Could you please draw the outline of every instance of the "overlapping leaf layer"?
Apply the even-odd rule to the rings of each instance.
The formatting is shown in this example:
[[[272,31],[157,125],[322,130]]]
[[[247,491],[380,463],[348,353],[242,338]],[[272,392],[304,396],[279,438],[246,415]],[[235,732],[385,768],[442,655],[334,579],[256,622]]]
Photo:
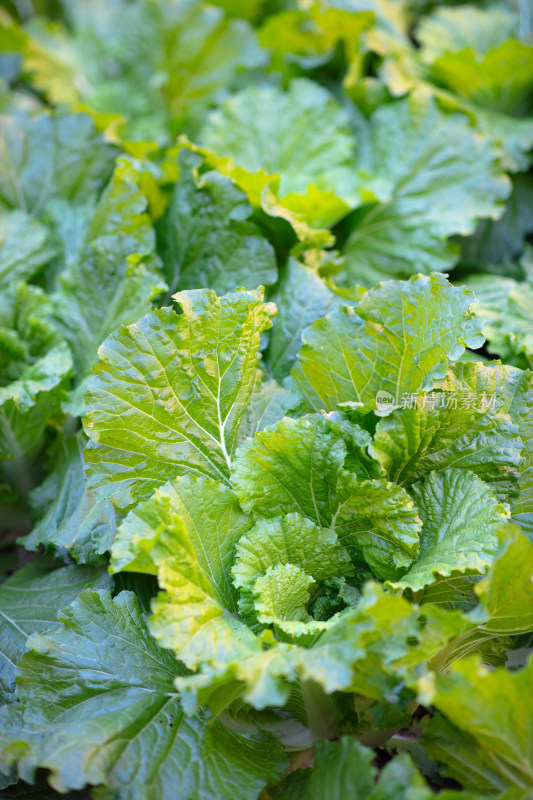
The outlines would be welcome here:
[[[97,800],[411,800],[530,800],[533,783],[533,286],[532,253],[533,41],[530,17],[521,2],[435,4],[397,0],[96,0],[6,4],[0,22],[0,795],[93,798]]]

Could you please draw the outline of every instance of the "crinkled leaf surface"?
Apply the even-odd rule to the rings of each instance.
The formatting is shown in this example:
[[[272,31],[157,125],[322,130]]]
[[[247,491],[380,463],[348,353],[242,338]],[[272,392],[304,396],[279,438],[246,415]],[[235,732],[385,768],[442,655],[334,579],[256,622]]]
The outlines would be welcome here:
[[[23,540],[27,550],[36,550],[41,546],[61,550],[66,549],[79,564],[96,564],[102,562],[112,543],[116,532],[115,514],[111,501],[107,499],[98,500],[87,488],[84,472],[83,450],[85,439],[79,435],[64,441],[58,456],[58,467],[47,476],[43,484],[32,492],[31,499],[33,508],[40,518],[29,535]]]
[[[447,576],[457,572],[473,571],[482,572],[491,563],[498,548],[498,527],[507,519],[508,513],[505,507],[498,503],[487,485],[468,470],[450,469],[439,473],[432,473],[423,481],[412,486],[411,492],[423,522],[423,527],[420,536],[420,555],[408,572],[394,585],[402,588],[409,587],[416,591],[434,582],[437,575]]]
[[[31,488],[32,480],[30,462],[42,447],[49,419],[58,412],[67,387],[67,380],[72,368],[72,359],[68,346],[59,336],[52,323],[50,301],[42,289],[24,284],[13,284],[0,295],[0,311],[2,324],[0,328],[0,461],[7,460],[8,479],[18,486],[18,490],[24,494]]]
[[[320,525],[329,526],[338,507],[338,500],[335,493],[338,475],[347,454],[346,444],[341,437],[333,432],[331,424],[320,415],[308,415],[299,419],[284,419],[244,443],[238,450],[234,461],[231,479],[243,508],[266,517],[297,511]],[[360,429],[361,443],[365,442],[365,432]]]
[[[285,419],[260,433],[242,445],[237,452],[232,473],[232,481],[244,509],[268,517],[297,511],[320,526],[330,527],[337,532],[356,560],[360,560],[361,554],[378,577],[397,577],[404,567],[409,566],[418,552],[418,531],[421,524],[409,495],[400,487],[383,480],[371,480],[372,476],[380,474],[379,465],[368,458],[364,450],[370,441],[370,435],[355,424],[344,429],[320,415],[307,415],[297,420]],[[341,434],[348,431],[352,440],[345,441]],[[347,458],[351,471],[342,469]]]
[[[357,739],[346,736],[335,742],[322,741],[315,744],[315,757],[313,768],[308,771],[305,792],[308,797],[320,799],[328,797],[332,800],[340,800],[344,797],[349,796],[362,800],[370,795],[375,782],[377,771],[371,763],[373,755],[371,750],[361,745]]]
[[[345,736],[336,742],[323,741],[315,743],[315,758],[311,769],[301,770],[291,774],[271,796],[276,800],[303,800],[307,797],[312,797],[316,800],[327,800],[331,798],[337,800],[349,796],[359,800],[430,800],[434,795],[406,752],[388,762],[379,774],[379,778],[376,784],[377,770],[372,763],[373,751],[361,744],[356,738]],[[465,800],[481,800],[481,796],[467,795],[444,791],[441,796],[447,800],[465,796]]]
[[[218,298],[212,290],[181,292],[176,298],[184,311],[180,316],[170,307],[147,315],[137,323],[122,328],[106,340],[99,350],[100,360],[87,395],[86,430],[92,442],[86,450],[90,487],[107,495],[112,485],[116,504],[123,507],[149,494],[166,480],[186,471],[193,471],[226,481],[238,440],[239,428],[253,390],[259,355],[260,334],[270,327],[274,309],[262,303],[262,293],[240,291]]]
[[[416,507],[408,493],[401,487],[382,479],[358,481],[353,474],[343,471],[337,488],[339,504],[332,521],[332,527],[337,531],[340,541],[346,546],[354,560],[361,560],[361,555],[377,577],[382,579],[398,577],[415,559],[419,551],[419,534],[421,523]]]
[[[253,623],[255,617],[253,598],[257,579],[265,574],[269,568],[274,568],[279,565],[291,564],[301,568],[304,573],[317,581],[322,581],[333,576],[350,576],[354,570],[346,550],[339,542],[334,531],[320,527],[297,513],[291,513],[284,516],[266,520],[259,520],[251,530],[242,536],[236,547],[235,562],[232,571],[234,585],[240,590],[239,608],[243,616]]]
[[[289,698],[288,682],[313,680],[326,692],[351,691],[376,699],[396,696],[405,686],[406,680],[414,687],[419,679],[418,667],[435,657],[450,640],[470,630],[474,624],[459,612],[446,612],[429,605],[421,612],[401,597],[386,595],[378,585],[368,583],[356,607],[346,611],[307,649],[280,643],[266,651],[226,665],[207,665],[195,675],[177,678],[176,683],[181,692],[184,706],[190,714],[203,703],[216,701],[217,693],[235,688],[242,694],[245,701],[260,709],[270,706],[283,706]]]
[[[401,401],[402,393],[432,388],[434,379],[444,377],[449,359],[456,360],[462,353],[465,346],[476,348],[483,343],[480,321],[476,320],[470,307],[474,300],[473,293],[451,286],[444,277],[436,273],[426,277],[421,275],[404,282],[386,282],[365,294],[355,309],[342,308],[309,327],[303,334],[304,344],[292,373],[293,383],[302,394],[309,410],[333,410],[338,403],[359,403],[375,409],[378,391],[385,396],[385,403],[381,402],[377,413],[386,414]]]
[[[276,282],[277,274],[274,250],[253,222],[249,220],[252,210],[245,195],[227,178],[213,171],[200,175],[198,171],[202,159],[197,155],[183,148],[179,158],[180,167],[178,179],[164,217],[158,223],[158,248],[163,260],[165,277],[169,286],[169,297],[178,289],[196,289],[207,286],[221,295],[241,286],[251,290],[258,285],[269,285]]]
[[[103,783],[122,800],[144,800],[156,796],[164,800],[180,795],[194,800],[209,800],[215,796],[229,800],[253,800],[267,781],[276,779],[286,766],[280,746],[271,734],[260,732],[246,738],[199,714],[195,719],[185,719],[172,681],[182,669],[171,654],[164,650],[148,635],[135,595],[124,591],[113,600],[107,592],[85,590],[72,606],[61,613],[58,631],[31,639],[32,650],[22,659],[18,675],[19,695],[27,704],[20,738],[33,735],[29,753],[21,760],[21,775],[30,780],[37,765],[49,769],[51,786],[62,792]]]
[[[161,645],[170,649],[191,669],[205,662],[227,661],[257,647],[253,636],[237,618],[237,595],[232,582],[231,571],[237,541],[253,524],[251,519],[241,511],[236,497],[227,486],[204,477],[185,476],[168,483],[131,511],[122,524],[112,550],[112,569],[157,574],[159,585],[163,590],[152,604],[154,615],[149,621],[150,630]]]
[[[0,585],[0,630],[2,642],[0,656],[0,695],[3,701],[12,700],[15,687],[15,668],[25,650],[27,638],[35,632],[41,633],[60,626],[56,622],[59,609],[73,601],[84,588],[90,586],[107,587],[111,581],[103,570],[70,566],[60,566],[60,563],[51,559],[40,558],[17,571]]]
[[[443,392],[426,395],[405,396],[402,408],[395,410],[390,416],[379,421],[369,451],[382,465],[390,479],[402,485],[409,485],[432,470],[439,472],[450,467],[469,469],[491,485],[494,491],[505,496],[516,490],[523,443],[519,433],[519,416],[509,413],[513,394],[519,395],[522,403],[526,402],[527,391],[521,370],[495,363],[484,365],[480,363],[459,363],[452,366],[442,384]]]

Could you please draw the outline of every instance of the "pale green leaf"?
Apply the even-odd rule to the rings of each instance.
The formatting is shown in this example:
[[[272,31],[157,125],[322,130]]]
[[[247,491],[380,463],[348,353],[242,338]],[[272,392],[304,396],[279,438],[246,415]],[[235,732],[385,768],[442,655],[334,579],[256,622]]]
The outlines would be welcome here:
[[[483,573],[493,560],[498,547],[498,528],[508,517],[508,509],[498,502],[487,485],[470,471],[457,469],[450,469],[439,473],[433,472],[423,481],[412,486],[411,492],[423,522],[423,527],[420,536],[420,555],[406,574],[393,585],[399,588],[411,587],[415,591],[435,582],[437,575],[446,576],[467,571]]]
[[[280,175],[279,196],[281,201],[288,195],[305,195],[310,185],[325,193],[332,193],[349,204],[354,202],[356,195],[355,173],[351,170],[355,152],[355,141],[350,129],[347,114],[321,86],[304,79],[292,81],[287,92],[268,85],[249,87],[231,98],[209,116],[201,137],[201,144],[220,155],[233,158],[236,164],[248,171],[265,170],[271,176]],[[322,220],[323,225],[335,223],[336,219]]]
[[[362,557],[377,577],[395,579],[414,561],[419,551],[419,534],[421,523],[416,507],[405,489],[382,479],[360,481],[351,473],[344,471],[341,475],[337,488],[338,506],[331,524],[354,560],[358,560]]]
[[[510,672],[503,668],[491,671],[480,665],[477,658],[469,658],[455,664],[447,675],[437,676],[433,685],[422,689],[423,697],[428,696],[436,707],[447,716],[449,722],[443,726],[438,720],[427,727],[422,738],[429,755],[445,762],[452,775],[457,775],[467,789],[487,788],[488,794],[514,787],[529,790],[533,782],[533,721],[531,705],[531,683],[533,675],[533,661],[520,671]],[[449,738],[449,755],[438,747],[438,738],[444,730],[450,732],[454,728],[458,730],[454,744]],[[437,747],[433,746],[433,730],[437,732]],[[466,769],[464,758],[467,745],[469,752]],[[458,770],[455,765],[456,758],[461,764]],[[481,774],[480,781],[476,772]]]
[[[32,487],[35,469],[34,458],[43,445],[49,421],[58,413],[67,388],[67,378],[72,368],[72,358],[67,345],[60,338],[52,323],[50,301],[40,288],[24,284],[13,284],[0,297],[0,368],[2,375],[0,381],[0,462],[7,460],[1,468],[7,478],[24,496]]]
[[[372,764],[373,752],[359,743],[356,738],[345,736],[336,742],[323,741],[315,743],[315,758],[313,767],[308,776],[307,789],[307,796],[321,800],[342,800],[348,796],[358,800],[368,797],[374,785],[377,771]]]
[[[265,574],[269,567],[290,564],[297,566],[308,576],[318,582],[334,576],[350,576],[354,570],[345,548],[340,544],[334,531],[319,526],[297,513],[291,513],[284,516],[271,519],[260,519],[250,531],[242,536],[237,544],[235,561],[232,571],[234,585],[240,591],[239,608],[242,615],[253,623],[255,617],[253,596],[257,579]]]
[[[271,706],[283,706],[290,697],[289,681],[315,681],[327,695],[337,691],[353,691],[366,697],[380,699],[397,697],[407,683],[415,689],[420,675],[420,667],[437,656],[448,643],[473,628],[475,624],[459,612],[442,611],[430,605],[421,611],[400,597],[385,594],[377,584],[367,584],[360,601],[354,608],[345,610],[309,649],[281,643],[265,651],[229,664],[207,665],[198,674],[178,678],[177,682],[187,713],[192,713],[200,704],[216,702],[218,693],[233,691],[241,694],[246,702],[259,709]],[[307,575],[312,572],[304,566]]]
[[[156,490],[151,498],[139,504],[122,523],[112,550],[111,569],[115,572],[123,570],[156,574],[162,591],[152,604],[154,615],[149,621],[150,630],[160,644],[173,651],[191,669],[205,662],[231,660],[255,648],[254,636],[237,620],[237,594],[232,584],[231,569],[234,559],[236,542],[253,524],[251,519],[242,513],[236,497],[227,486],[203,477],[186,475]]]
[[[266,572],[258,577],[253,587],[254,609],[260,624],[273,625],[279,640],[292,642],[305,646],[310,646],[320,633],[335,623],[335,619],[323,620],[315,620],[307,611],[311,596],[311,591],[316,585],[315,580],[294,564],[287,563],[267,568]]]
[[[525,633],[533,630],[533,544],[518,531],[512,536],[507,538],[489,570],[488,576],[475,586],[475,593],[490,616],[483,628],[488,632],[496,635]]]
[[[304,397],[308,410],[333,410],[339,403],[358,402],[375,409],[378,391],[385,398],[385,405],[381,402],[377,412],[386,415],[400,401],[403,393],[433,388],[434,379],[444,377],[449,360],[457,360],[466,346],[476,348],[482,344],[481,322],[475,318],[471,306],[475,298],[471,292],[451,286],[443,276],[436,273],[429,276],[416,276],[405,282],[386,282],[365,294],[355,309],[343,308],[316,322],[303,333],[304,344],[299,355],[299,361],[292,372],[293,383]]]
[[[338,506],[338,500],[335,492],[338,474],[345,461],[347,449],[343,439],[332,431],[332,424],[320,415],[308,415],[298,419],[283,419],[274,426],[259,433],[240,447],[234,460],[231,479],[243,508],[266,517],[270,517],[296,511],[312,520],[317,525],[329,526]]]
[[[386,481],[365,479],[380,472],[364,452],[371,438],[366,431],[343,420],[327,419],[320,415],[308,415],[296,420],[286,419],[258,434],[238,449],[231,478],[243,508],[266,517],[297,511],[318,525],[335,529],[356,560],[363,556],[378,577],[398,577],[402,569],[410,565],[418,551],[418,531],[421,524],[411,499],[404,489]],[[346,460],[349,470],[342,470]]]
[[[486,365],[479,363],[456,363],[449,371],[441,386],[444,391],[426,395],[405,395],[403,407],[394,411],[392,415],[379,421],[369,451],[382,465],[389,479],[401,485],[408,485],[423,478],[430,471],[440,472],[451,467],[468,469],[490,484],[494,491],[505,496],[515,493],[523,444],[519,432],[518,419],[509,413],[511,397],[515,391],[525,399],[525,391],[520,370],[493,362]]]
[[[176,298],[184,310],[180,316],[171,307],[155,312],[110,336],[100,348],[100,360],[95,367],[96,376],[91,383],[87,396],[86,431],[92,440],[85,452],[91,488],[106,495],[113,488],[113,501],[122,508],[152,493],[153,489],[179,474],[191,471],[227,481],[232,458],[238,444],[239,427],[245,414],[253,390],[258,362],[261,332],[270,327],[274,308],[262,303],[262,293],[239,291],[220,298],[211,290],[181,292]]]

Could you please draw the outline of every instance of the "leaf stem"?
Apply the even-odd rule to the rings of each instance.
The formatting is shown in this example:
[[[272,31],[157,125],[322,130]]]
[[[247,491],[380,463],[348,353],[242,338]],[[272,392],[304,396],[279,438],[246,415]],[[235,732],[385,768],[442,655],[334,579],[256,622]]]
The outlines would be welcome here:
[[[319,684],[312,680],[301,680],[301,688],[306,710],[308,725],[316,739],[336,739],[338,736],[338,714],[331,696],[327,695]]]

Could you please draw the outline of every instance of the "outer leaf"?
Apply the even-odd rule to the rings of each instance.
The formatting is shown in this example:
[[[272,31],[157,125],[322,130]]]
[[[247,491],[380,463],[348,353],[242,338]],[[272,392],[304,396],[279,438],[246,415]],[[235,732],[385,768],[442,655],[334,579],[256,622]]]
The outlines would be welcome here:
[[[497,502],[487,485],[468,470],[451,469],[440,473],[432,472],[426,480],[413,486],[412,493],[423,523],[420,541],[420,556],[403,578],[393,585],[400,588],[409,587],[416,591],[434,582],[437,575],[447,576],[457,572],[473,571],[482,572],[492,561],[498,546],[497,527],[508,518],[507,508]]]
[[[533,46],[524,42],[510,39],[487,51],[480,60],[470,47],[455,53],[442,55],[431,65],[430,74],[434,81],[450,90],[459,98],[474,108],[482,128],[505,143],[505,166],[513,170],[527,168],[529,160],[526,154],[533,144],[533,126],[531,98],[533,83]]]
[[[398,800],[429,800],[434,796],[421,775],[415,767],[408,753],[402,753],[386,764],[380,775],[378,783],[369,793],[368,800],[388,800],[394,796]],[[445,800],[453,800],[454,796],[458,800],[465,795],[453,792],[443,792],[442,795]],[[464,797],[464,800],[477,800],[473,797]]]
[[[324,316],[338,306],[350,304],[350,298],[334,291],[334,287],[329,285],[318,276],[315,271],[290,257],[283,270],[279,290],[275,299],[279,309],[272,331],[269,352],[269,359],[274,377],[279,380],[285,378],[296,360],[297,354],[301,347],[303,331],[316,320]],[[364,293],[362,289],[354,299],[354,305]]]
[[[484,333],[487,338],[490,351],[499,353],[501,357],[508,359],[512,352],[509,348],[509,344],[500,333],[502,318],[507,309],[507,299],[511,290],[517,286],[517,281],[512,278],[488,274],[473,274],[466,279],[469,287],[474,291],[479,302],[476,308],[476,313],[484,320]]]
[[[461,51],[471,47],[477,55],[483,55],[488,51],[515,35],[518,31],[518,18],[506,8],[479,9],[472,5],[461,7],[446,7],[438,8],[429,16],[423,19],[417,29],[417,38],[422,46],[424,59],[429,62],[446,53]]]
[[[236,619],[237,595],[230,579],[236,542],[254,523],[241,512],[236,496],[225,485],[202,477],[186,476],[166,484],[129,514],[121,525],[112,553],[112,571],[121,569],[157,574],[160,587],[164,590],[153,603],[154,616],[150,621],[151,632],[163,646],[172,650],[191,669],[204,662],[229,660],[256,648],[253,635]]]
[[[275,283],[277,278],[276,260],[273,248],[249,219],[252,209],[243,193],[227,178],[213,171],[200,175],[198,169],[202,160],[195,154],[183,148],[179,155],[180,173],[164,217],[157,223],[159,251],[163,259],[165,277],[169,286],[169,297],[178,289],[195,289],[207,286],[222,295],[241,285],[250,290],[260,284],[267,285]]]
[[[298,393],[282,388],[273,380],[264,380],[262,370],[257,370],[252,393],[248,407],[243,417],[239,434],[239,440],[243,440],[273,424],[287,415],[296,411],[300,404],[300,398]]]
[[[464,239],[461,243],[461,263],[486,271],[486,264],[499,264],[520,255],[524,247],[524,237],[533,231],[533,221],[530,214],[530,209],[533,202],[533,178],[530,174],[519,173],[512,176],[513,191],[506,205],[505,212],[499,220],[481,220],[473,236]],[[476,278],[482,281],[491,281],[489,274]],[[496,283],[498,279],[495,275],[493,279]],[[483,296],[478,296],[481,302]],[[499,280],[505,281],[504,277]]]
[[[180,293],[176,298],[184,310],[180,317],[170,308],[146,316],[139,322],[115,333],[101,347],[97,375],[88,389],[86,430],[92,441],[86,451],[90,487],[105,495],[113,487],[115,503],[122,507],[149,495],[154,488],[180,473],[191,471],[226,480],[238,440],[239,428],[252,393],[259,355],[260,333],[271,326],[272,307],[262,304],[262,293],[241,291],[218,298],[210,289]]]
[[[56,252],[48,240],[48,232],[44,226],[23,212],[16,210],[5,214],[0,219],[0,286],[7,286],[9,282],[29,279],[45,265]]]
[[[355,196],[354,174],[350,169],[354,157],[355,143],[349,127],[347,115],[326,91],[316,84],[301,78],[292,82],[287,93],[270,86],[251,87],[234,96],[210,116],[202,134],[202,144],[220,155],[232,157],[239,166],[251,171],[265,170],[271,175],[280,175],[279,195],[281,199],[291,194],[305,194],[311,185],[326,193],[332,193],[348,203],[353,203]],[[337,219],[321,219],[323,225],[332,224]]]
[[[49,421],[59,410],[66,388],[66,380],[72,368],[72,359],[66,343],[61,340],[51,322],[51,308],[47,296],[40,288],[23,284],[14,284],[0,296],[0,312],[2,324],[0,328],[0,368],[2,375],[0,381],[0,462],[6,462],[0,469],[7,479],[20,494],[26,495],[36,479],[34,458],[43,445]]]
[[[447,676],[437,676],[432,692],[434,705],[446,715],[455,728],[459,729],[456,745],[451,745],[449,759],[442,751],[436,752],[432,746],[432,727],[428,726],[424,734],[424,743],[430,755],[435,756],[447,763],[452,774],[457,774],[454,763],[460,750],[464,753],[465,741],[472,741],[473,747],[469,760],[480,769],[483,776],[483,786],[492,792],[513,787],[530,790],[533,780],[533,737],[530,688],[533,675],[533,660],[522,671],[510,672],[502,668],[491,672],[480,665],[477,659],[471,658],[457,663]],[[481,788],[473,769],[470,774],[462,767],[459,777],[467,788]],[[436,728],[438,733],[440,725],[437,721]]]
[[[421,737],[421,742],[426,752],[431,759],[446,765],[443,771],[448,776],[453,777],[466,787],[462,794],[469,788],[482,793],[481,797],[495,797],[507,800],[508,793],[502,794],[509,785],[508,777],[501,774],[501,763],[498,757],[493,763],[493,754],[484,750],[474,737],[463,731],[440,714],[436,714],[425,728]],[[515,795],[510,789],[509,800],[522,799],[518,789]],[[503,764],[503,768],[507,773],[507,767]]]
[[[361,745],[357,739],[345,736],[337,742],[319,742],[315,744],[315,757],[312,769],[301,770],[288,776],[281,786],[279,792],[274,793],[275,800],[303,800],[308,797],[324,800],[331,798],[337,800],[349,796],[357,800],[428,800],[435,796],[413,764],[408,754],[403,753],[387,763],[381,772],[376,785],[376,770],[371,761],[374,756],[373,751]],[[443,792],[447,800],[462,796],[453,792]],[[477,800],[473,796],[469,795],[464,800]]]
[[[515,491],[523,445],[519,432],[519,417],[509,414],[512,396],[515,391],[525,402],[526,391],[520,370],[493,362],[486,365],[479,363],[460,363],[453,366],[442,385],[444,392],[425,396],[405,396],[404,407],[396,410],[392,415],[379,421],[369,451],[382,465],[390,479],[402,485],[408,485],[423,478],[430,470],[439,472],[450,467],[469,469],[491,485],[493,490],[505,496]]]
[[[439,231],[436,223],[427,217],[430,212],[413,212],[410,199],[398,198],[386,203],[370,203],[359,208],[352,217],[353,229],[343,250],[344,266],[337,279],[341,285],[348,286],[355,282],[369,288],[388,278],[407,278],[417,272],[424,274],[445,271],[453,266],[460,254],[459,246],[454,242],[446,239]],[[426,210],[431,208],[431,199],[427,200]]]
[[[88,586],[105,587],[109,585],[110,581],[105,572],[95,569],[85,569],[74,566],[58,566],[58,562],[49,559],[41,558],[20,569],[0,585],[0,630],[2,643],[0,654],[0,696],[3,701],[12,700],[15,687],[15,666],[25,651],[27,638],[34,633],[60,627],[56,621],[58,610],[75,599],[81,590]]]
[[[350,691],[377,699],[396,697],[408,685],[415,687],[419,678],[420,666],[436,657],[449,642],[472,628],[474,624],[459,612],[444,612],[432,606],[424,607],[423,615],[403,598],[384,594],[378,585],[368,583],[357,606],[345,612],[309,649],[281,644],[263,652],[227,665],[207,665],[196,675],[177,678],[176,685],[180,688],[185,709],[191,714],[202,703],[216,701],[218,693],[232,690],[243,695],[245,701],[260,709],[270,706],[282,706],[289,700],[289,683],[299,680],[315,682],[328,694],[338,691]]]
[[[87,489],[85,480],[83,451],[84,439],[78,436],[65,441],[59,455],[57,468],[51,472],[40,487],[32,492],[31,499],[34,511],[38,512],[41,517],[31,532],[24,540],[24,546],[29,550],[36,550],[41,546],[66,549],[79,564],[93,564],[102,563],[104,554],[109,550],[116,531],[115,514],[110,500],[99,500]]]
[[[518,531],[504,542],[502,549],[491,566],[487,577],[475,586],[475,592],[490,616],[489,621],[485,623],[484,630],[495,635],[515,634],[533,631],[533,544]]]
[[[333,409],[340,402],[358,402],[375,409],[378,391],[385,396],[387,403],[380,405],[377,413],[384,414],[401,400],[402,393],[432,388],[434,379],[444,376],[449,360],[457,360],[466,345],[475,349],[482,344],[479,320],[475,319],[470,307],[475,298],[467,290],[451,287],[443,276],[434,273],[430,277],[416,276],[405,282],[387,282],[365,294],[355,310],[344,308],[315,323],[304,334],[304,344],[299,355],[299,362],[292,372],[294,384],[302,394],[308,410]]]
[[[363,210],[355,219],[355,227],[344,248],[346,281],[372,286],[385,275],[404,277],[419,271],[441,270],[455,261],[458,254],[457,247],[442,244],[445,237],[455,233],[472,233],[479,218],[501,216],[510,187],[500,165],[498,153],[489,139],[482,139],[472,131],[462,115],[442,114],[433,101],[414,96],[408,100],[382,106],[373,115],[369,124],[360,126],[359,169],[366,175],[375,175],[364,187],[373,191],[379,204]],[[398,147],[405,156],[398,160]]]
[[[51,350],[31,366],[27,368],[19,379],[4,387],[0,387],[0,450],[2,457],[11,460],[18,460],[25,456],[34,455],[42,445],[45,430],[49,416],[58,409],[64,394],[66,376],[71,372],[72,360],[66,344],[61,344]]]
[[[59,791],[82,788],[86,784],[104,784],[122,800],[147,800],[156,796],[164,800],[179,796],[200,800],[209,800],[214,797],[253,800],[267,781],[276,779],[285,766],[280,747],[269,734],[258,733],[248,739],[226,729],[218,721],[210,724],[202,714],[193,720],[184,719],[172,682],[180,668],[172,655],[160,648],[148,634],[134,594],[123,592],[113,600],[108,593],[84,591],[71,608],[62,612],[60,630],[45,637],[35,636],[32,640],[32,651],[23,658],[19,674],[20,697],[26,701],[24,726],[46,735],[34,744],[29,755],[22,760],[21,773],[30,780],[36,765],[51,769],[50,784]]]
[[[359,743],[357,739],[345,736],[337,742],[317,742],[315,746],[315,761],[308,777],[307,787],[308,797],[338,800],[350,796],[361,800],[369,795],[375,782],[376,774],[376,769],[371,763],[373,756],[372,751]]]
[[[42,114],[35,117],[19,114],[0,118],[0,136],[4,142],[0,157],[0,204],[8,208],[17,208],[38,216],[50,200],[61,197],[75,204],[86,203],[97,194],[109,177],[115,153],[114,148],[104,142],[89,116],[83,114],[69,115],[56,115]]]
[[[98,347],[105,338],[120,325],[132,323],[150,310],[152,298],[164,290],[165,286],[154,269],[155,239],[150,220],[146,213],[147,201],[135,184],[135,175],[124,163],[115,173],[112,181],[96,207],[77,258],[72,260],[58,277],[56,290],[52,295],[56,325],[72,349],[78,381],[87,382],[90,369],[97,356]],[[80,413],[75,401],[72,413]]]
[[[142,0],[132,3],[116,0],[111,4],[96,0],[90,5],[65,3],[65,15],[74,34],[74,39],[60,26],[45,26],[33,20],[26,48],[25,66],[34,74],[34,84],[46,92],[52,103],[87,103],[93,110],[102,114],[119,114],[130,121],[125,132],[129,138],[164,140],[184,126],[198,123],[206,109],[231,83],[240,67],[257,67],[263,60],[250,25],[242,19],[228,20],[221,9],[201,4],[198,0],[179,3],[162,0]],[[108,69],[111,54],[115,70]]]

